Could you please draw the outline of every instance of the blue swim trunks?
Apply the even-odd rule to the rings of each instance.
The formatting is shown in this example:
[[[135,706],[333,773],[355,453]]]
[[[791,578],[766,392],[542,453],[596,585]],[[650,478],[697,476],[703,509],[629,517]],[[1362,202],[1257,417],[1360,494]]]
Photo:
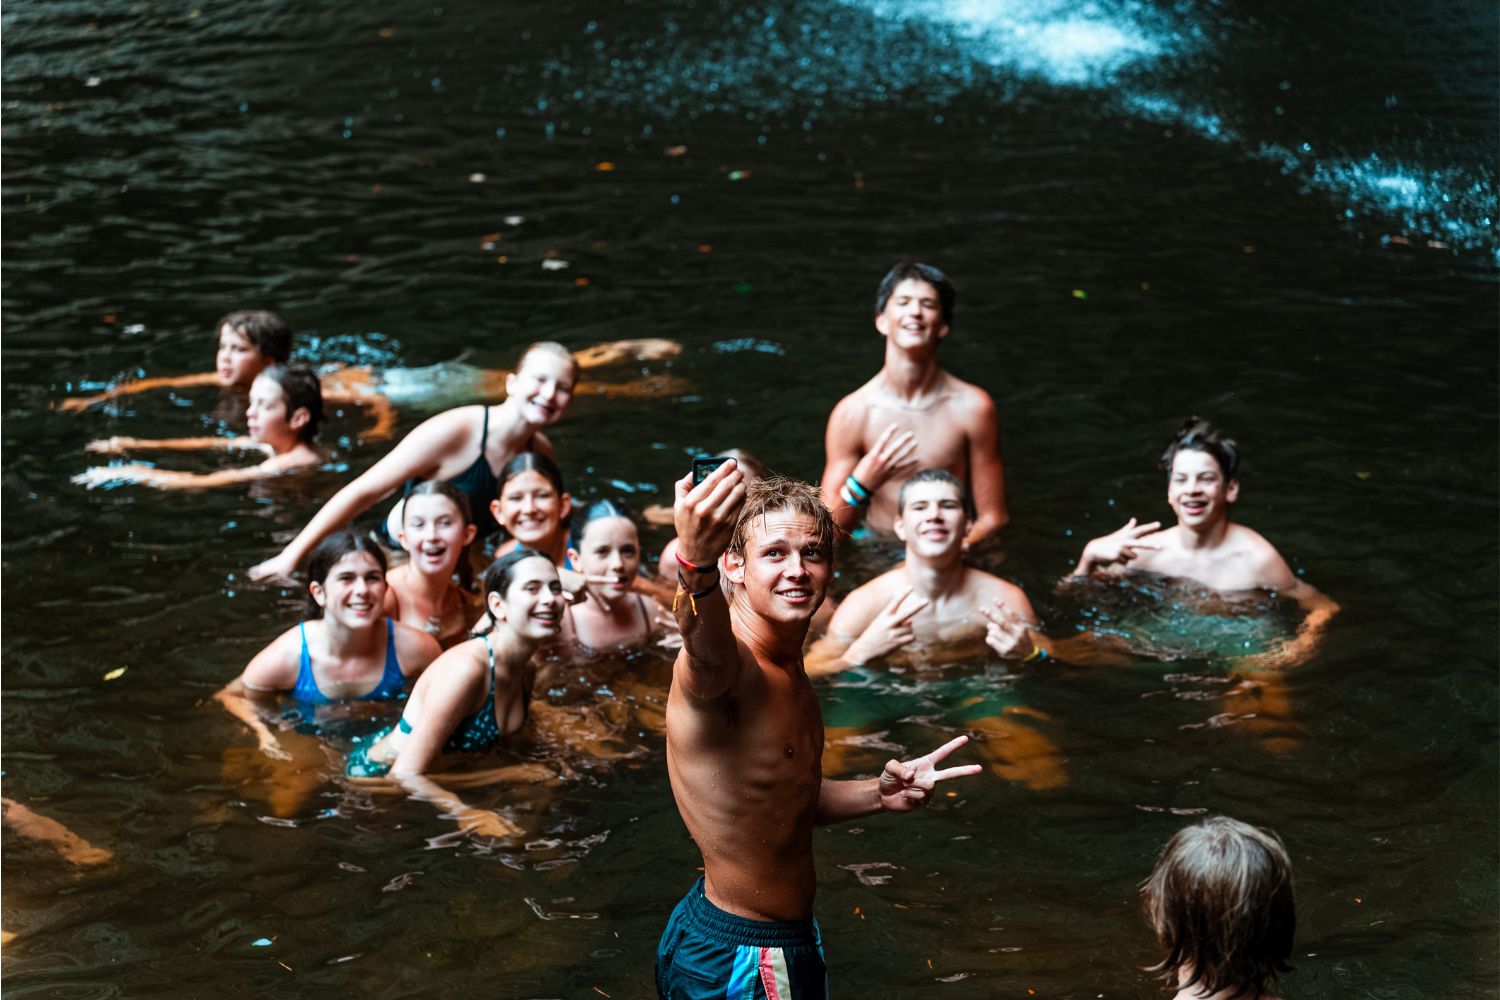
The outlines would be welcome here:
[[[673,911],[659,945],[656,969],[657,994],[664,1000],[814,1000],[828,997],[827,972],[818,925],[812,917],[801,921],[764,921],[747,919],[724,911],[707,900],[701,876]]]

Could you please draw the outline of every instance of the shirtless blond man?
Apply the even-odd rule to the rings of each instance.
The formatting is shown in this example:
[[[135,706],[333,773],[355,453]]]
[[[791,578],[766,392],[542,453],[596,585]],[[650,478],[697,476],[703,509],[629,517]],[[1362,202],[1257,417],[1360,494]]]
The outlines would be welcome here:
[[[1182,426],[1162,456],[1162,464],[1169,472],[1167,500],[1179,522],[1163,531],[1159,521],[1139,525],[1134,517],[1118,531],[1087,542],[1072,577],[1140,570],[1195,582],[1223,594],[1266,589],[1296,599],[1306,614],[1296,635],[1276,650],[1251,659],[1259,666],[1291,666],[1310,657],[1326,624],[1338,610],[1338,604],[1298,577],[1270,542],[1250,528],[1230,521],[1230,508],[1239,496],[1237,444],[1223,437],[1209,422],[1193,416]]]
[[[838,608],[828,630],[807,652],[807,671],[813,676],[826,675],[886,657],[908,646],[925,652],[974,653],[986,645],[1002,658],[1027,662],[1053,657],[1052,643],[1037,630],[1037,619],[1027,596],[1016,586],[993,575],[963,564],[963,539],[975,515],[968,496],[957,477],[943,469],[926,469],[909,478],[899,490],[894,531],[906,546],[906,561],[853,591]]]
[[[843,530],[854,531],[863,516],[872,531],[889,536],[896,518],[898,485],[918,468],[946,468],[967,485],[978,511],[963,540],[972,546],[1008,522],[996,410],[989,393],[940,369],[936,351],[950,331],[956,294],[950,280],[937,268],[919,263],[897,264],[883,279],[876,296],[875,327],[885,339],[884,365],[874,378],[839,402],[830,416],[826,433],[826,463],[821,482],[822,498]]]
[[[823,727],[818,700],[803,668],[802,652],[810,619],[822,601],[832,573],[833,521],[812,487],[775,476],[745,486],[743,472],[730,460],[694,488],[691,474],[676,484],[675,518],[682,572],[675,612],[685,641],[676,661],[667,712],[667,762],[673,793],[686,826],[702,852],[705,873],[675,910],[659,945],[656,978],[661,997],[826,997],[826,968],[812,911],[816,882],[812,846],[813,826],[887,811],[908,812],[927,805],[937,781],[978,773],[978,765],[940,769],[936,766],[967,739],[963,736],[912,762],[889,761],[879,778],[837,782],[822,777]],[[720,566],[733,596],[719,585]]]

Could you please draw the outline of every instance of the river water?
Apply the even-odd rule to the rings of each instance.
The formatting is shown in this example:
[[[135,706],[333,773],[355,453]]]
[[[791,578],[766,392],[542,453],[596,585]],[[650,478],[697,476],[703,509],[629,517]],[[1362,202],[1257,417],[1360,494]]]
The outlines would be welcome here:
[[[961,290],[944,364],[997,398],[1013,517],[1002,572],[1026,588],[1056,635],[1096,622],[1094,606],[1051,595],[1087,537],[1167,513],[1155,455],[1187,413],[1213,417],[1246,452],[1238,513],[1343,607],[1314,660],[1254,691],[1239,690],[1221,660],[1199,655],[1099,669],[877,671],[822,688],[828,707],[863,720],[830,738],[837,770],[856,775],[965,731],[987,770],[920,815],[819,830],[819,905],[836,991],[877,996],[1151,997],[1154,951],[1134,898],[1161,842],[1196,814],[1224,812],[1279,831],[1295,863],[1300,924],[1287,997],[1492,997],[1497,901],[1496,29],[1486,5],[1258,2],[794,2],[229,5],[34,0],[3,12],[4,794],[113,854],[108,865],[72,866],[47,845],[4,832],[5,990],[18,997],[367,995],[648,996],[656,936],[699,861],[673,807],[651,709],[667,676],[659,661],[602,665],[561,676],[539,696],[567,710],[608,712],[609,746],[594,754],[537,737],[520,757],[569,764],[551,785],[468,789],[471,802],[502,807],[528,831],[522,845],[464,838],[428,805],[343,785],[334,751],[306,739],[293,766],[273,767],[209,697],[297,614],[297,593],[245,585],[243,569],[273,553],[319,501],[379,456],[352,412],[329,422],[329,467],[294,483],[200,495],[74,488],[89,438],[198,434],[215,423],[215,393],[159,394],[73,416],[51,408],[62,396],[130,376],[205,370],[216,317],[235,308],[272,307],[290,317],[309,363],[509,365],[526,341],[674,337],[683,356],[649,368],[687,385],[655,399],[578,399],[553,435],[575,495],[661,499],[694,452],[747,445],[779,471],[816,478],[827,411],[879,367],[881,343],[868,322],[875,283],[902,256],[940,263]]]

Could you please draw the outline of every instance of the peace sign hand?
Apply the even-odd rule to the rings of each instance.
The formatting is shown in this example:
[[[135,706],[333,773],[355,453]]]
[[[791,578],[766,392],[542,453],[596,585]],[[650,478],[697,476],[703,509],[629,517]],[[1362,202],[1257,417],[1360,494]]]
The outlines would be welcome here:
[[[998,598],[993,601],[994,609],[981,605],[978,610],[988,619],[985,638],[986,644],[1005,660],[1023,660],[1032,655],[1037,647],[1032,635],[1032,626]]]
[[[1122,528],[1113,533],[1090,541],[1085,548],[1084,561],[1094,565],[1106,565],[1133,560],[1139,551],[1160,551],[1161,545],[1140,540],[1161,528],[1160,521],[1139,525],[1133,516]]]
[[[882,810],[900,812],[913,811],[928,805],[935,783],[953,778],[975,775],[983,770],[978,764],[965,765],[939,770],[935,766],[968,741],[968,736],[959,736],[923,757],[908,762],[889,761],[879,779],[879,794]]]
[[[915,437],[912,431],[902,431],[897,424],[891,423],[882,431],[869,452],[864,455],[856,465],[852,473],[862,486],[873,492],[889,480],[915,471],[918,462]]]
[[[908,587],[888,602],[844,654],[844,661],[854,667],[882,657],[915,640],[911,619],[928,606],[929,601],[920,597],[908,603],[914,588]]]

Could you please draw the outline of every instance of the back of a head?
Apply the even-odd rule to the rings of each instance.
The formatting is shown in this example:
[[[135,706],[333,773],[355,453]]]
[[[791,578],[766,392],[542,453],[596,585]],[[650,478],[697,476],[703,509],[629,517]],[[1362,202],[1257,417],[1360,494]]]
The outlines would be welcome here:
[[[289,360],[292,335],[290,327],[280,315],[266,310],[239,310],[222,317],[214,329],[215,337],[225,325],[246,337],[259,353],[277,363],[284,364]]]
[[[730,552],[743,555],[756,521],[776,512],[787,510],[813,519],[818,546],[831,558],[836,528],[830,513],[821,500],[817,488],[787,477],[773,475],[750,481],[746,484],[746,496],[729,548]]]
[[[1167,843],[1141,893],[1145,914],[1167,956],[1148,971],[1159,973],[1171,988],[1194,988],[1206,996],[1228,989],[1233,997],[1257,998],[1267,992],[1278,973],[1288,971],[1296,920],[1289,858],[1280,840],[1273,834],[1228,817],[1215,816],[1178,831]],[[1179,971],[1192,977],[1180,982]]]
[[[1170,472],[1176,455],[1183,450],[1200,450],[1214,458],[1225,481],[1236,479],[1240,457],[1236,441],[1221,436],[1220,432],[1207,420],[1195,415],[1188,418],[1172,439],[1161,458],[1162,468]]]
[[[286,403],[286,412],[288,419],[299,409],[306,409],[310,418],[298,431],[298,438],[305,443],[310,443],[317,438],[319,428],[324,416],[324,411],[321,382],[317,375],[307,368],[277,364],[269,367],[259,376],[275,383],[280,388]]]
[[[951,329],[956,305],[956,290],[947,275],[935,266],[916,262],[904,261],[894,265],[881,281],[877,291],[875,316],[882,313],[895,289],[905,280],[915,280],[931,285],[938,293],[942,322]]]

